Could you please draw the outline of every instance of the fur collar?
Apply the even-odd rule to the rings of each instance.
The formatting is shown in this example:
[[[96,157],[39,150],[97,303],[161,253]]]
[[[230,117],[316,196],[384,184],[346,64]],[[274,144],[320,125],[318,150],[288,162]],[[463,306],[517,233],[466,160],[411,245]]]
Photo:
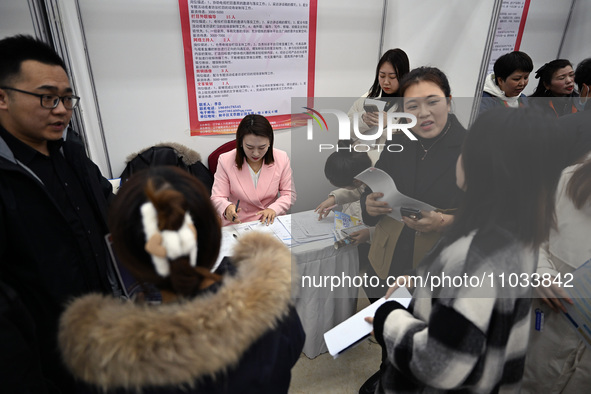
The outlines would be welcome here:
[[[155,306],[141,305],[95,294],[84,296],[72,302],[62,316],[60,322],[59,343],[65,363],[77,378],[106,390],[121,387],[138,390],[149,385],[160,386],[192,384],[201,377],[214,375],[236,364],[246,349],[270,328],[274,328],[287,312],[297,280],[292,268],[290,251],[274,237],[266,234],[252,233],[241,237],[232,257],[238,268],[235,276],[225,278],[218,292],[182,302]]]
[[[201,161],[201,157],[199,153],[179,143],[169,142],[162,142],[143,149],[135,153],[130,154],[126,159],[126,164],[130,162],[142,153],[154,147],[167,147],[171,148],[175,151],[178,156],[180,156],[184,164],[189,166]]]

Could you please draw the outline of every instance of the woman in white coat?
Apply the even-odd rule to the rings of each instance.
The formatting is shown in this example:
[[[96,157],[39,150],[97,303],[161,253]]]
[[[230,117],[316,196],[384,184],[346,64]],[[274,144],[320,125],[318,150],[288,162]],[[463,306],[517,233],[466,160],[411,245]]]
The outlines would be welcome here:
[[[357,125],[359,133],[366,135],[378,134],[382,136],[375,141],[376,144],[384,143],[387,135],[383,132],[379,133],[378,129],[381,115],[383,128],[387,127],[387,113],[396,112],[399,107],[399,82],[410,70],[410,63],[407,55],[401,48],[389,49],[384,53],[377,64],[374,81],[368,92],[354,102],[348,113],[351,127],[350,132],[352,144],[365,143],[353,132],[355,114],[358,114]],[[330,207],[351,203],[359,200],[361,194],[356,190],[352,191],[342,188],[331,192],[326,200],[321,203],[315,210],[321,219],[330,213]],[[373,100],[385,101],[384,111],[371,111],[373,105],[369,103]],[[373,164],[378,160],[381,150],[374,147],[367,152]]]
[[[539,298],[534,300],[532,311],[532,325],[522,390],[525,393],[576,393],[587,392],[591,384],[591,352],[577,334],[575,329],[562,314],[566,310],[564,303],[574,303],[558,285],[559,279],[564,284],[572,272],[578,268],[591,258],[591,244],[588,239],[591,232],[591,153],[583,163],[578,163],[563,170],[557,191],[556,202],[557,229],[552,231],[548,241],[541,247],[537,273],[551,279],[553,283],[550,287],[537,287]],[[536,323],[536,318],[543,319],[543,327]]]

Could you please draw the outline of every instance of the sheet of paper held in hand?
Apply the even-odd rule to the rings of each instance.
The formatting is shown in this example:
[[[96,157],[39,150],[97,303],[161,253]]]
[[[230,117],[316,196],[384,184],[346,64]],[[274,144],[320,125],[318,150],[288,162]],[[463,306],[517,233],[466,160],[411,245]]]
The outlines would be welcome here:
[[[380,192],[385,195],[377,201],[386,201],[393,211],[387,215],[399,221],[403,221],[400,212],[400,208],[412,208],[427,211],[434,211],[435,207],[407,196],[399,192],[393,180],[387,173],[380,169],[374,167],[370,167],[356,176],[355,178],[370,187],[373,192]]]
[[[335,358],[345,351],[359,343],[370,335],[373,328],[372,324],[365,321],[365,317],[373,317],[377,309],[386,302],[397,301],[407,309],[412,297],[407,288],[401,287],[396,290],[388,299],[382,298],[367,307],[325,333],[324,337],[329,353]]]

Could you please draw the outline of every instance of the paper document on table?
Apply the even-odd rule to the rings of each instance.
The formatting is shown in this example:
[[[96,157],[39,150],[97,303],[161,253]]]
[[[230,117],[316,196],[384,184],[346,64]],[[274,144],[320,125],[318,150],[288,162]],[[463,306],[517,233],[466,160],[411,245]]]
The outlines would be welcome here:
[[[326,217],[321,220],[318,220],[318,214],[311,211],[306,211],[291,215],[291,227],[290,229],[292,238],[299,243],[304,243],[333,238],[334,221],[332,212]]]
[[[378,201],[386,201],[392,210],[392,212],[387,215],[399,221],[403,221],[400,212],[400,208],[412,208],[427,211],[432,211],[437,208],[407,196],[399,192],[393,180],[387,173],[380,169],[371,167],[354,177],[358,180],[370,187],[373,192],[380,192],[385,195]]]
[[[400,287],[391,295],[389,299],[382,298],[367,307],[325,333],[324,338],[329,352],[335,359],[340,354],[359,343],[370,335],[373,328],[372,324],[365,321],[365,317],[373,317],[377,309],[386,302],[397,301],[407,309],[412,297],[406,287]]]
[[[211,270],[211,272],[215,272],[215,271],[219,266],[224,257],[228,256],[228,257],[233,255],[233,249],[237,243],[236,233],[227,231],[222,231],[221,245],[217,260]]]
[[[282,241],[286,246],[291,246],[292,242],[292,238],[289,229],[285,228],[282,222],[276,217],[273,223],[268,225],[264,224],[260,222],[252,222],[240,224],[235,226],[238,235],[242,235],[249,232],[253,231],[257,231],[272,234]]]
[[[566,307],[568,313],[563,313],[564,317],[571,323],[587,347],[591,348],[591,305],[590,301],[591,297],[591,260],[589,260],[573,272],[573,276],[568,275],[562,276],[562,286],[574,303],[574,305],[563,303]]]

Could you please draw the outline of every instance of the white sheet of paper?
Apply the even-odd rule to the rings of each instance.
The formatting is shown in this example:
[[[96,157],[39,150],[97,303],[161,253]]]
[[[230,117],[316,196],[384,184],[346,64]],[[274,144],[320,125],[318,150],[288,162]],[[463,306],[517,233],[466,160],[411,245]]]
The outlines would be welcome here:
[[[325,333],[324,337],[329,353],[335,358],[345,350],[359,342],[370,334],[373,328],[372,325],[365,321],[365,317],[373,317],[377,309],[386,302],[393,301],[397,301],[407,309],[412,297],[407,288],[401,287],[396,290],[388,299],[382,298],[365,308],[335,327]]]
[[[399,192],[393,180],[387,173],[380,169],[374,167],[370,167],[356,176],[355,178],[370,187],[373,192],[380,192],[385,195],[379,201],[386,201],[393,211],[387,215],[401,222],[402,218],[400,212],[401,207],[418,209],[425,211],[432,211],[436,209],[435,207],[407,196]]]
[[[318,214],[311,211],[306,211],[291,215],[290,229],[292,238],[299,243],[307,243],[334,237],[333,236],[334,222],[334,213],[332,212],[326,217],[319,221],[318,218]]]
[[[211,270],[211,272],[215,272],[219,266],[224,257],[228,256],[232,256],[233,252],[233,249],[237,242],[237,239],[233,236],[237,233],[228,231],[222,231],[221,245],[217,260]]]

